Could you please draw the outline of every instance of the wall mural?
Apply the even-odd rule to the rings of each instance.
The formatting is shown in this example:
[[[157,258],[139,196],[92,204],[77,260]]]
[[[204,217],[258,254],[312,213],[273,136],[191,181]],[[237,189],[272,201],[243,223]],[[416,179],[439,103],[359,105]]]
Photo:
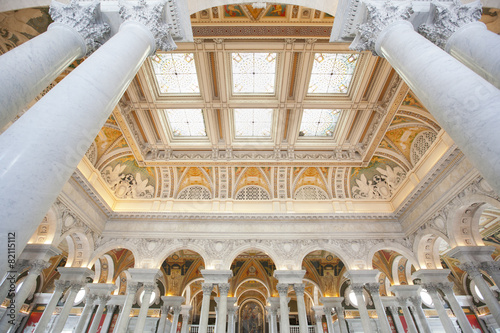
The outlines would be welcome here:
[[[248,301],[241,306],[239,314],[240,322],[240,333],[264,333],[264,320],[263,309],[261,305],[255,301]]]

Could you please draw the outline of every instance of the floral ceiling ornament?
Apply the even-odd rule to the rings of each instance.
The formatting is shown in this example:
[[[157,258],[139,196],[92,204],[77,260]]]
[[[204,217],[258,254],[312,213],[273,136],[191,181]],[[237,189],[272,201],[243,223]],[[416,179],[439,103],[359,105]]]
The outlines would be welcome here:
[[[363,173],[358,180],[356,179],[357,186],[352,187],[352,194],[355,199],[389,199],[403,179],[405,178],[406,174],[402,168],[396,166],[393,170],[388,164],[385,169],[381,168],[375,168],[380,173],[375,175],[369,181]]]
[[[102,176],[106,181],[117,197],[121,199],[126,198],[142,198],[146,199],[153,198],[154,194],[154,188],[152,185],[148,185],[148,179],[142,180],[140,173],[136,173],[135,177],[131,174],[127,174],[123,173],[127,165],[123,165],[117,164],[114,169],[110,166],[106,167],[102,172]]]

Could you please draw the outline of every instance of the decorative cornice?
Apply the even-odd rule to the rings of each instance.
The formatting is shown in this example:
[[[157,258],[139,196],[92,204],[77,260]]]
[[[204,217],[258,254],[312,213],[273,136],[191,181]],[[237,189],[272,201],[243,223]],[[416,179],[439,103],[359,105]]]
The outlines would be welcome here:
[[[377,39],[382,31],[390,24],[399,21],[407,21],[413,13],[412,4],[409,2],[401,2],[387,1],[385,2],[366,2],[364,3],[366,10],[367,17],[364,23],[358,26],[358,31],[354,40],[350,47],[351,50],[358,51],[360,52],[370,50],[376,56],[378,55],[375,50],[375,46]]]
[[[88,56],[103,44],[109,37],[110,29],[109,25],[103,22],[101,17],[100,2],[96,1],[88,5],[81,5],[79,1],[75,0],[71,0],[70,4],[63,4],[53,0],[49,9],[49,13],[53,20],[54,20],[53,27],[60,25],[68,26],[74,30],[84,39],[86,47],[86,55]]]
[[[432,22],[426,23],[419,26],[418,31],[419,33],[438,46],[444,49],[449,38],[459,29],[467,24],[479,21],[481,19],[482,5],[479,0],[469,3],[463,4],[458,0],[454,0],[452,4],[446,5],[437,2],[431,3],[431,11],[433,18]]]
[[[157,50],[167,51],[166,52],[175,50],[177,47],[172,37],[172,33],[171,32],[175,25],[165,23],[163,16],[167,1],[165,0],[153,3],[148,3],[144,0],[137,2],[131,3],[121,0],[119,3],[120,9],[119,14],[123,21],[137,22],[145,26],[154,37],[156,50],[153,50],[153,54]],[[174,18],[176,12],[174,11]]]

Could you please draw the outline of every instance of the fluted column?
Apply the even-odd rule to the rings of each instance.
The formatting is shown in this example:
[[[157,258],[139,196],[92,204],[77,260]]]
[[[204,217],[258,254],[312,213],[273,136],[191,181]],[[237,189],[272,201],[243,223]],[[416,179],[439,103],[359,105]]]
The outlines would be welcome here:
[[[394,305],[388,307],[390,311],[394,322],[396,327],[397,333],[405,333],[405,331],[400,318],[399,313],[398,307]]]
[[[108,304],[106,307],[106,314],[101,331],[101,332],[106,333],[107,333],[111,324],[111,321],[116,308],[118,307],[118,305],[114,305]],[[77,332],[76,329],[75,332]]]
[[[182,308],[181,312],[182,318],[182,324],[181,333],[189,333],[188,331],[189,325],[190,313],[192,306],[188,305],[182,305],[181,308]],[[233,314],[233,324],[234,322],[234,312]],[[234,331],[232,332],[228,332],[230,333],[234,333]]]
[[[140,2],[132,7],[127,0],[122,6],[120,14],[124,22],[116,34],[53,88],[0,136],[0,222],[0,243],[7,244],[7,236],[9,232],[15,232],[18,253],[22,251],[62,189],[70,177],[146,58],[154,53],[157,48],[167,51],[174,49],[175,45],[169,32],[170,28],[163,20],[163,8],[166,2]],[[6,256],[0,256],[0,273],[7,270]],[[45,175],[45,177],[32,177],[36,174]]]
[[[180,311],[181,313],[181,306],[174,306],[173,309],[173,313],[171,330],[170,333],[176,333],[177,331],[178,322]]]
[[[482,262],[480,265],[480,269],[481,269],[487,273],[493,280],[497,287],[500,288],[500,261],[494,261],[490,261]]]
[[[212,283],[208,283],[204,282],[206,283],[202,283],[202,288],[203,296],[200,314],[199,333],[207,333],[209,310],[211,294],[213,289],[213,285]]]
[[[420,331],[426,333],[431,333],[431,330],[428,322],[422,307],[422,301],[420,295],[415,295],[408,298],[409,302],[411,303],[411,307],[415,316],[416,316],[417,323],[419,326]]]
[[[97,297],[98,296],[90,294],[87,289],[87,294],[85,298],[85,305],[74,332],[85,332],[85,331],[87,327],[90,316],[93,311],[94,307],[94,303]]]
[[[216,333],[226,333],[226,328],[227,306],[227,298],[230,287],[230,283],[219,283],[218,285],[220,298],[219,305],[219,309],[217,319],[217,325],[216,329],[217,329]]]
[[[82,57],[86,54],[90,55],[106,38],[111,28],[100,19],[100,4],[95,2],[89,5],[81,5],[76,2],[66,5],[56,2],[52,2],[49,12],[54,22],[48,28],[46,32],[32,39],[0,56],[0,87],[0,99],[2,103],[0,110],[0,129],[4,127],[8,122],[13,120],[21,110],[56,79],[58,75],[76,59]]]
[[[435,283],[426,283],[421,285],[427,292],[429,294],[433,301],[434,306],[438,313],[438,315],[446,333],[456,333],[455,328],[444,307],[438,294],[438,289]]]
[[[408,307],[407,298],[403,297],[397,297],[396,300],[401,308],[402,309],[406,324],[407,324],[408,332],[411,333],[418,333],[415,323],[411,314]]]
[[[365,333],[371,332],[371,326],[369,314],[366,305],[365,300],[363,296],[363,291],[364,289],[363,284],[355,283],[351,283],[351,287],[356,297],[358,304],[358,308],[360,316],[362,323],[363,329]]]
[[[73,306],[77,293],[82,289],[85,284],[82,282],[73,282],[70,287],[69,294],[61,311],[59,315],[56,320],[55,325],[51,333],[61,333],[65,325],[70,312]]]
[[[137,319],[136,326],[135,325],[134,333],[142,333],[144,329],[145,323],[147,316],[147,314],[152,293],[155,289],[156,287],[154,283],[144,283],[143,288],[144,292],[140,309]]]
[[[125,333],[127,329],[130,317],[130,313],[134,302],[135,296],[137,292],[139,286],[137,282],[127,281],[127,295],[125,301],[118,318],[115,328],[114,333]]]
[[[300,333],[308,333],[308,326],[306,310],[304,297],[305,285],[306,284],[301,283],[299,284],[293,284],[293,288],[295,292],[297,300],[298,315],[299,323],[299,329]]]
[[[96,311],[95,315],[88,333],[96,333],[98,328],[107,302],[112,298],[108,295],[99,295],[97,298],[98,307]]]
[[[34,333],[44,333],[56,307],[65,289],[69,288],[71,282],[67,281],[58,280],[54,282],[55,289],[49,302],[46,306],[44,311],[42,315],[35,328]]]
[[[165,332],[165,328],[167,317],[170,307],[169,305],[163,305],[161,308],[161,314],[158,326],[157,332],[159,333],[163,333]]]
[[[455,315],[458,321],[460,327],[463,333],[474,333],[473,329],[455,295],[453,291],[453,284],[454,283],[450,282],[437,283],[437,288],[441,289],[445,295],[450,307]]]
[[[358,28],[358,32],[351,48],[357,51],[370,50],[385,58],[400,75],[419,99],[453,140],[468,159],[477,169],[496,192],[500,193],[500,133],[500,118],[497,113],[500,102],[500,90],[475,73],[464,65],[415,31],[411,23],[407,21],[413,12],[410,2],[392,2],[374,1],[365,3],[363,7],[366,19]]]
[[[480,263],[465,262],[459,266],[462,270],[466,271],[475,284],[478,288],[483,298],[496,322],[500,325],[500,304],[484,279],[480,270]]]
[[[379,292],[380,287],[379,283],[371,283],[367,284],[368,291],[369,291],[374,303],[378,317],[379,322],[380,326],[381,332],[386,333],[392,333],[387,317],[384,306],[381,300],[380,295],[380,290]]]
[[[500,62],[495,55],[500,54],[500,37],[496,34],[487,30],[486,25],[479,21],[481,18],[482,6],[479,0],[465,4],[459,2],[441,3],[431,3],[431,8],[428,22],[419,26],[418,31],[425,37],[443,49],[475,72],[480,75],[498,88],[500,88]]]
[[[289,323],[288,290],[288,284],[284,283],[278,283],[276,287],[278,291],[280,300],[280,333],[288,333],[290,330]]]

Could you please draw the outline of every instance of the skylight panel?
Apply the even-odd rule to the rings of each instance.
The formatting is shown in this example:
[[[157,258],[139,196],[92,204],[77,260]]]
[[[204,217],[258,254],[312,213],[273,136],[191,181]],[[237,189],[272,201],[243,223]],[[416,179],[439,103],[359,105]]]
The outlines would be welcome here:
[[[164,94],[199,94],[200,92],[193,53],[157,53],[152,59],[153,70],[161,93]]]
[[[234,109],[234,117],[235,133],[235,137],[270,137],[271,135],[273,109]]]
[[[299,136],[318,137],[332,137],[340,114],[341,110],[315,109],[304,109],[303,112],[301,126],[300,124]]]
[[[277,53],[232,53],[232,62],[233,94],[272,94],[275,92],[276,70],[276,63]]]
[[[172,133],[174,137],[202,137],[206,136],[206,130],[204,120],[203,113],[201,109],[168,109],[164,110]]]
[[[359,54],[351,54],[339,53],[335,54],[323,53],[316,53],[314,57],[314,61],[308,88],[308,94],[347,94],[359,57]]]

